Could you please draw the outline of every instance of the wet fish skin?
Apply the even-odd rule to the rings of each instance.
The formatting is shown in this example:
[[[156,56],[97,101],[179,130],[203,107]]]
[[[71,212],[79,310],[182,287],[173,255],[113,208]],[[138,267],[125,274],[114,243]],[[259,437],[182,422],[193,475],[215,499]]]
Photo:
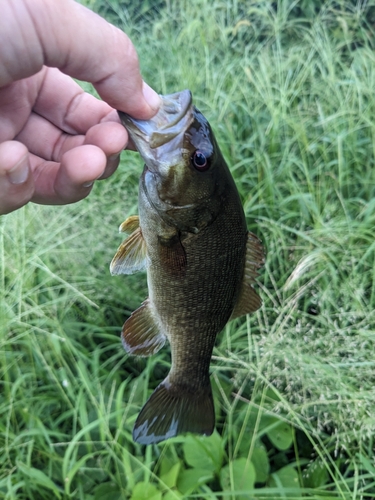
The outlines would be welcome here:
[[[121,119],[146,163],[139,185],[139,227],[135,217],[122,224],[122,230],[132,232],[120,247],[111,264],[111,274],[130,273],[143,267],[147,268],[149,297],[123,325],[122,337],[125,350],[134,355],[148,356],[158,351],[168,338],[171,346],[172,366],[167,378],[158,386],[139,414],[133,432],[134,441],[144,444],[152,444],[187,431],[208,435],[212,433],[215,423],[213,399],[209,377],[209,367],[216,336],[230,319],[260,308],[261,300],[253,288],[258,269],[264,263],[264,250],[258,238],[247,230],[242,204],[235,184],[206,119],[192,104],[189,90],[169,96],[161,96],[163,104],[160,112],[150,121],[138,121],[120,113]]]

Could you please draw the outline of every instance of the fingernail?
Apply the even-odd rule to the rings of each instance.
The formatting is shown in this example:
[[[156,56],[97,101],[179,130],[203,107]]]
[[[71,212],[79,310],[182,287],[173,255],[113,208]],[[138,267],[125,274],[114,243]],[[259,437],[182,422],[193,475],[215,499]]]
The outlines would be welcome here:
[[[102,175],[105,173],[105,169],[96,179],[89,181],[85,182],[87,183],[82,184],[82,187],[87,188],[91,187],[92,185],[93,187],[94,182],[102,177]]]
[[[160,97],[147,83],[143,82],[143,94],[145,99],[152,109],[157,110],[160,108],[161,101]]]
[[[109,155],[107,159],[110,161],[113,161],[119,159],[121,153],[117,153],[115,154]]]
[[[26,155],[20,159],[17,164],[10,169],[7,173],[8,178],[11,184],[22,184],[27,180],[29,173],[28,156]]]
[[[106,174],[108,171],[112,173],[117,167],[119,163],[120,159],[120,154],[114,154],[107,157],[107,164],[105,172]]]

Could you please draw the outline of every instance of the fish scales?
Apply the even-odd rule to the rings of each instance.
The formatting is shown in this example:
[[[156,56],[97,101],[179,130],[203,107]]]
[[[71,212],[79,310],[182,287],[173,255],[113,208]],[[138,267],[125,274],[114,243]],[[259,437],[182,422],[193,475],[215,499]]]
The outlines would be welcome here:
[[[169,378],[177,381],[187,376],[192,382],[202,377],[202,373],[207,376],[212,350],[217,333],[225,326],[231,314],[238,292],[238,284],[242,277],[243,269],[235,265],[244,255],[246,243],[246,234],[238,223],[243,221],[229,221],[233,224],[237,222],[238,231],[233,231],[232,239],[223,245],[221,228],[227,230],[222,222],[226,214],[224,210],[211,226],[210,232],[193,235],[184,246],[186,254],[186,272],[183,277],[173,275],[160,264],[160,255],[155,244],[155,256],[150,255],[151,262],[155,259],[155,266],[151,266],[148,280],[149,292],[152,297],[167,336],[171,343],[173,364]],[[211,231],[216,231],[216,237]],[[202,356],[198,355],[201,350]]]
[[[120,117],[145,162],[145,167],[139,184],[139,220],[132,216],[121,225],[121,230],[132,233],[120,247],[111,264],[112,274],[128,273],[146,267],[149,297],[124,324],[122,335],[124,347],[131,354],[146,356],[157,353],[167,338],[171,346],[172,366],[167,378],[158,386],[139,414],[133,432],[135,441],[145,444],[152,444],[187,431],[209,435],[213,432],[215,417],[209,374],[209,367],[216,336],[230,319],[256,310],[262,302],[253,288],[258,269],[264,262],[263,247],[257,237],[247,231],[244,213],[237,189],[207,121],[192,104],[189,90],[169,96],[161,96],[162,106],[157,116],[148,121],[139,121],[120,113]]]

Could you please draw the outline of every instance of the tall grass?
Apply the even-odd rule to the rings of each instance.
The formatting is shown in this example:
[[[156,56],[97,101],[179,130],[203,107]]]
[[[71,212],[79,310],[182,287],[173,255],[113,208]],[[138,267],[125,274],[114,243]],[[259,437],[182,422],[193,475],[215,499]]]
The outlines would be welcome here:
[[[294,9],[304,7],[302,2],[248,2],[167,2],[145,11],[137,22],[128,4],[97,2],[89,4],[120,24],[137,46],[145,79],[162,94],[190,87],[196,104],[211,122],[242,196],[249,228],[261,237],[267,249],[267,261],[259,283],[264,305],[254,316],[231,322],[217,340],[212,366],[222,461],[208,467],[211,475],[189,481],[194,467],[184,438],[145,449],[131,442],[131,427],[150,390],[162,379],[169,367],[168,349],[146,361],[125,356],[119,340],[119,330],[125,318],[147,295],[145,277],[109,277],[108,265],[120,241],[116,227],[137,209],[137,184],[142,164],[134,153],[125,153],[119,171],[109,180],[97,184],[88,199],[69,207],[43,207],[31,205],[0,219],[0,497],[12,499],[71,498],[167,498],[228,498],[241,498],[236,477],[236,460],[242,458],[256,465],[263,458],[270,468],[264,478],[258,475],[254,491],[247,485],[247,498],[375,498],[373,450],[374,416],[375,267],[374,263],[375,187],[374,153],[375,69],[368,8],[364,3],[329,2],[310,17],[298,17]],[[272,442],[274,427],[286,441],[285,448]],[[178,463],[175,482],[165,472]],[[137,486],[150,483],[155,489],[146,493]]]

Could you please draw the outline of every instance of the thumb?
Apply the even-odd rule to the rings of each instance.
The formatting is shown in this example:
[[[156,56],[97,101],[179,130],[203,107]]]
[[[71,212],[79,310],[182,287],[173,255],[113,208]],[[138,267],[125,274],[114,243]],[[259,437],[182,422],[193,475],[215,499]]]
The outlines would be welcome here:
[[[6,141],[0,144],[0,215],[5,214],[17,209],[29,202],[34,192],[34,186],[33,177],[31,173],[29,162],[29,154],[27,148],[22,144],[16,141]]]

